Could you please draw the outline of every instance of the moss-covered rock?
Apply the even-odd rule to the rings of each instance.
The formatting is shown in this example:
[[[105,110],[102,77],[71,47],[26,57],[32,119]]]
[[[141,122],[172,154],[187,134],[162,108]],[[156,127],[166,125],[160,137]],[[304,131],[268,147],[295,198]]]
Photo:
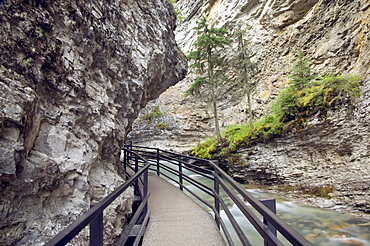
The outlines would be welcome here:
[[[192,149],[192,154],[198,157],[207,159],[225,157],[234,152],[241,146],[251,146],[257,143],[265,142],[273,138],[292,131],[300,131],[306,127],[306,118],[318,113],[324,116],[327,110],[334,110],[343,107],[350,107],[353,105],[355,98],[359,96],[359,81],[362,79],[358,76],[342,75],[330,75],[319,78],[308,87],[297,89],[293,86],[288,87],[282,91],[279,97],[272,106],[269,114],[258,121],[254,123],[252,127],[248,124],[244,125],[236,125],[228,126],[222,134],[223,139],[220,144],[214,137]]]

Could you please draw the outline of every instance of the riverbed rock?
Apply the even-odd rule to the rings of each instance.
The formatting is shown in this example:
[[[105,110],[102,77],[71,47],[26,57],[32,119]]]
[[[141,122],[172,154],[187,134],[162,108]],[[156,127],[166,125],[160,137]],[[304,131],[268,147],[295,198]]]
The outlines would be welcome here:
[[[0,245],[41,245],[116,187],[123,182],[120,152],[128,132],[140,109],[166,89],[184,77],[187,71],[187,62],[175,43],[175,15],[172,7],[167,0],[109,1],[36,1],[6,0],[0,2],[0,108],[0,188],[0,229]],[[128,191],[121,203],[112,209],[125,212],[111,223],[122,226],[127,219],[132,191]],[[114,230],[109,228],[109,235]]]

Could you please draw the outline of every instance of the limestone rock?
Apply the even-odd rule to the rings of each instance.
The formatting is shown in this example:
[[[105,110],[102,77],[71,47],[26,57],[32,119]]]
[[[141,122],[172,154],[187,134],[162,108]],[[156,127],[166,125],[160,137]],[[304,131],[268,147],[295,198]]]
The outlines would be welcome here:
[[[243,155],[244,166],[230,166],[230,171],[240,179],[253,183],[257,181],[266,184],[285,184],[312,187],[321,187],[328,186],[333,188],[332,198],[338,203],[345,200],[345,204],[356,210],[365,211],[370,203],[369,197],[370,193],[370,168],[369,164],[370,158],[369,152],[370,144],[369,118],[370,106],[370,80],[366,80],[361,87],[362,92],[353,112],[348,112],[346,108],[331,113],[324,119],[311,121],[306,129],[286,136],[274,139],[267,143],[244,149],[238,152]],[[264,172],[258,175],[257,170],[263,168]]]
[[[180,0],[176,6],[185,18],[176,30],[176,38],[181,48],[187,53],[192,50],[192,45],[196,38],[194,28],[198,19],[203,15],[214,25],[228,29],[232,33],[240,28],[246,31],[246,37],[250,42],[250,48],[252,52],[252,61],[258,65],[259,73],[250,80],[258,85],[252,94],[252,111],[256,119],[260,118],[269,110],[269,106],[289,80],[288,73],[294,64],[297,51],[304,50],[308,59],[312,62],[311,67],[320,74],[330,73],[359,74],[366,82],[362,87],[362,96],[357,103],[353,118],[348,116],[345,108],[330,115],[326,121],[316,118],[311,119],[309,128],[301,132],[277,139],[265,145],[261,144],[244,151],[244,166],[235,170],[234,176],[241,179],[252,179],[256,182],[275,183],[283,182],[292,183],[305,181],[320,184],[335,184],[339,196],[347,196],[353,189],[355,198],[347,202],[354,205],[354,200],[363,200],[362,189],[369,190],[370,186],[359,188],[354,177],[360,177],[364,184],[369,184],[368,173],[369,145],[369,127],[367,118],[369,114],[368,99],[368,84],[370,71],[369,56],[370,48],[369,22],[370,4],[366,1],[287,0],[283,1],[267,0],[192,1]],[[146,138],[139,135],[145,128],[136,121],[133,129],[141,129],[130,133],[130,137],[135,143],[151,146],[154,140],[156,146],[185,152],[198,143],[213,134],[214,128],[211,110],[207,110],[207,105],[199,99],[184,97],[183,93],[195,79],[189,74],[186,79],[170,88],[153,103],[167,113],[167,122],[174,127],[169,131],[158,134],[147,132]],[[247,108],[246,97],[238,94],[231,83],[229,88],[225,88],[224,99],[218,102],[221,127],[232,124],[244,124],[247,120]],[[225,53],[230,57],[233,53],[234,43]]]
[[[175,43],[175,15],[172,7],[167,0],[107,1],[34,1],[6,0],[0,2],[0,89],[0,187],[1,245],[41,245],[89,208],[90,204],[99,200],[124,181],[121,176],[120,151],[129,130],[140,109],[149,101],[157,97],[170,86],[183,78],[187,71],[187,62]],[[126,210],[131,199],[125,199],[118,210]],[[121,223],[127,220],[123,214]]]
[[[239,29],[245,30],[252,54],[251,61],[258,65],[258,75],[250,79],[258,85],[252,93],[252,110],[256,119],[260,118],[268,111],[271,101],[277,97],[280,91],[289,80],[288,74],[294,63],[297,52],[301,49],[305,51],[313,69],[321,74],[331,72],[358,74],[366,78],[369,74],[369,44],[369,29],[368,18],[370,12],[368,4],[361,0],[336,2],[320,0],[301,1],[297,0],[276,1],[270,0],[254,1],[250,0],[214,1],[193,1],[179,0],[176,6],[182,13],[185,19],[176,30],[176,38],[182,50],[187,53],[192,50],[192,45],[196,38],[196,34],[194,28],[199,17],[204,15],[210,20],[211,24],[228,29],[232,33]],[[198,99],[184,96],[184,92],[194,80],[191,73],[187,78],[167,90],[157,101],[158,106],[171,117],[179,137],[170,137],[165,134],[158,136],[151,135],[149,139],[154,138],[163,143],[157,147],[185,149],[196,145],[198,141],[212,134],[214,130],[212,111],[208,109],[207,104]],[[224,89],[223,99],[218,102],[220,123],[222,127],[232,124],[244,124],[248,118],[246,97],[236,90],[231,82],[229,87]],[[227,56],[232,56],[234,44],[226,52]],[[150,143],[136,139],[140,143],[150,145]],[[132,132],[131,137],[134,141],[136,132]],[[190,136],[189,141],[183,140],[186,135]]]

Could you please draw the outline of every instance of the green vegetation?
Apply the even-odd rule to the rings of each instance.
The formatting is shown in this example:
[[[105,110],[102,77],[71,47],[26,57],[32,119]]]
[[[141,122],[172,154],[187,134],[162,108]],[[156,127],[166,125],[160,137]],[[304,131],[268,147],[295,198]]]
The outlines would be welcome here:
[[[33,59],[32,58],[28,58],[28,59],[23,60],[22,64],[26,66],[27,66],[31,63]]]
[[[154,126],[154,130],[163,130],[169,127],[169,124],[165,123],[159,123]]]
[[[164,113],[160,111],[158,106],[154,107],[151,111],[151,112],[148,113],[144,115],[143,114],[140,118],[140,121],[144,121],[143,120],[150,122],[155,118],[160,117],[166,114],[164,114]]]
[[[230,44],[230,40],[227,36],[228,32],[226,29],[209,26],[205,17],[203,17],[196,23],[198,24],[194,29],[197,31],[198,37],[193,45],[195,50],[189,53],[188,58],[194,62],[189,66],[192,68],[192,72],[196,74],[197,78],[187,91],[185,93],[188,95],[200,95],[209,99],[213,109],[215,124],[215,131],[218,141],[221,142],[221,137],[217,111],[217,100],[219,96],[222,96],[219,90],[222,88],[223,83],[227,82],[228,80],[225,75],[225,70],[226,64],[223,58],[220,54],[220,52],[225,46]]]
[[[176,16],[178,20],[179,21],[181,22],[186,18],[182,16],[182,12],[177,8],[173,5],[177,3],[177,0],[168,0],[168,1],[174,8]]]
[[[250,78],[256,74],[257,74],[257,65],[251,62],[251,51],[248,49],[249,43],[246,39],[243,38],[245,32],[241,31],[236,31],[236,37],[238,41],[238,45],[235,54],[236,54],[233,60],[233,65],[236,75],[237,79],[236,79],[239,85],[238,86],[243,88],[244,93],[247,95],[248,112],[249,124],[253,129],[253,117],[251,99],[252,90],[257,86],[254,84]]]
[[[309,62],[303,57],[305,57],[305,53],[301,50],[300,50],[297,55],[297,61],[292,70],[291,69],[290,78],[292,79],[290,85],[297,89],[302,89],[308,86],[312,80],[316,78],[312,70],[309,66]]]
[[[334,192],[334,191],[333,187],[329,186],[318,186],[298,185],[293,185],[295,186],[289,185],[280,185],[274,188],[277,189],[275,190],[285,193],[299,192],[300,193],[312,196],[320,197],[328,199],[331,199],[332,197],[330,194]]]
[[[272,106],[269,113],[263,118],[253,124],[228,126],[225,131],[221,134],[221,142],[214,137],[200,144],[192,150],[192,154],[198,157],[208,159],[228,156],[234,152],[241,146],[251,146],[260,142],[265,142],[275,137],[293,130],[300,131],[307,126],[307,118],[317,114],[325,118],[327,111],[354,104],[354,99],[360,95],[358,82],[362,79],[358,76],[342,75],[331,74],[319,77],[308,74],[298,75],[296,68],[291,71],[295,76],[290,76],[293,80],[288,87],[283,90]],[[305,81],[298,76],[312,76],[310,79]],[[298,57],[298,62],[301,62],[302,57]],[[301,69],[308,65],[306,63]]]

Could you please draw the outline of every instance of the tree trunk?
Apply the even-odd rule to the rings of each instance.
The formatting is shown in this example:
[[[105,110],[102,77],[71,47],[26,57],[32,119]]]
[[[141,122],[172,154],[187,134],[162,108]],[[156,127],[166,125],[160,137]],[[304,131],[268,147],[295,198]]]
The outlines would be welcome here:
[[[217,108],[217,104],[215,94],[213,91],[212,98],[212,103],[214,114],[215,126],[215,130],[217,137],[218,142],[221,143],[222,138],[221,137],[220,129],[219,124]]]
[[[251,98],[251,94],[249,90],[247,93],[248,112],[249,120],[249,124],[253,132],[253,115],[252,111]]]
[[[211,62],[212,51],[210,46],[208,46],[207,49],[207,59],[209,67],[208,68],[208,75],[210,80],[212,97],[212,105],[214,114],[215,126],[215,130],[218,142],[221,143],[221,139],[222,141],[220,130],[218,117],[217,106],[216,96],[217,88],[217,83],[216,79],[214,75],[214,69],[213,71],[214,65],[212,61]]]

